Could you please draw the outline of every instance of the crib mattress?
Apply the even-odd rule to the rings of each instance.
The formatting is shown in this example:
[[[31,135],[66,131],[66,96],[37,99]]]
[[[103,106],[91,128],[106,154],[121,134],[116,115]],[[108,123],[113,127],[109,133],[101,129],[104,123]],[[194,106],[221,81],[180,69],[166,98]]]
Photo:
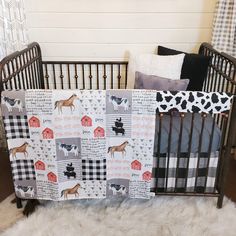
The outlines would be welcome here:
[[[180,152],[184,153],[188,152],[191,128],[192,118],[192,114],[186,114],[183,123],[183,127],[181,144],[181,148]],[[160,153],[168,153],[168,144],[170,128],[170,115],[165,115],[162,119],[161,138]],[[199,142],[202,124],[202,118],[200,114],[195,114],[194,121],[192,137],[192,143],[190,152],[193,153],[198,152],[199,146]],[[211,136],[213,120],[212,116],[208,115],[205,120],[204,128],[203,131],[201,148],[201,152],[205,153],[208,152],[210,141],[210,136]],[[171,146],[170,153],[177,153],[178,151],[179,136],[180,128],[180,117],[176,115],[172,117],[172,127],[171,142]],[[211,152],[215,152],[215,151],[219,150],[220,146],[221,136],[221,131],[219,127],[215,124],[212,143]],[[157,114],[156,119],[155,145],[154,148],[154,155],[155,157],[158,150],[158,136],[160,128],[159,127],[159,117]]]

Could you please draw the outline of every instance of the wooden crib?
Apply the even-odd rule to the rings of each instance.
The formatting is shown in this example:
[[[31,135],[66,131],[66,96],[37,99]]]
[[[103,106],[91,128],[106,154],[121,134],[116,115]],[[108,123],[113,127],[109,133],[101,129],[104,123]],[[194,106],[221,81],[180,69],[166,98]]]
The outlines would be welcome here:
[[[158,195],[210,196],[218,198],[217,207],[222,207],[224,192],[224,185],[227,168],[233,142],[233,135],[235,135],[235,118],[236,104],[234,101],[231,111],[213,115],[204,113],[200,114],[192,113],[180,113],[177,115],[173,112],[166,114],[161,112],[157,112],[156,117],[156,141],[154,155],[154,166],[152,175],[152,186],[151,191]],[[39,44],[34,42],[29,45],[26,49],[14,53],[6,57],[1,61],[0,68],[0,92],[9,89],[118,89],[125,89],[127,82],[127,76],[128,62],[124,61],[42,61],[41,50]],[[203,88],[203,92],[224,92],[234,95],[236,94],[236,60],[228,55],[217,51],[207,43],[203,43],[200,47],[199,54],[207,55],[213,57],[208,69],[208,73]],[[183,146],[183,133],[186,128],[187,132],[185,135],[186,142]],[[214,146],[214,139],[220,140],[220,144]],[[173,147],[172,137],[175,137],[176,141],[175,147]],[[194,167],[190,167],[192,161],[195,161]],[[164,151],[163,142],[167,145]],[[166,132],[165,137],[163,133]]]

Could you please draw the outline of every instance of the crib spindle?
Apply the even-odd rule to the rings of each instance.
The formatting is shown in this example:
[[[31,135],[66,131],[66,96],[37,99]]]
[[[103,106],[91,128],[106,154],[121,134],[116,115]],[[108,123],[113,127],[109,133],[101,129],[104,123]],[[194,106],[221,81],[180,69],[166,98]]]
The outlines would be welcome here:
[[[71,84],[70,71],[70,64],[67,64],[67,69],[68,83],[68,88],[71,89]]]
[[[162,114],[164,113],[160,113],[159,116],[159,124],[158,131],[159,129],[158,136],[157,151],[157,156],[156,154],[157,160],[156,159],[157,163],[156,162],[157,167],[156,170],[157,168],[155,175],[156,173],[156,192],[158,192],[159,186],[158,187],[159,171],[160,155],[161,149],[161,145],[162,129],[162,120],[164,115]],[[158,117],[158,114],[157,115]]]
[[[191,125],[189,137],[188,147],[187,160],[187,168],[185,180],[185,192],[187,192],[188,187],[187,182],[188,184],[189,167],[191,151],[192,147],[193,129],[194,125],[195,114],[193,113],[192,113],[191,121]]]
[[[105,64],[103,65],[104,73],[103,77],[104,81],[104,90],[106,90],[106,81],[107,77],[106,70],[106,65]]]
[[[202,122],[201,129],[199,137],[198,153],[197,162],[197,166],[195,176],[195,183],[194,192],[198,192],[197,188],[197,184],[199,171],[199,166],[201,157],[202,141],[204,128],[205,124],[206,115],[204,112],[202,115]]]
[[[208,149],[207,160],[206,171],[205,178],[204,189],[204,193],[208,192],[206,191],[207,189],[207,183],[209,170],[209,166],[211,155],[212,146],[214,134],[215,124],[215,118],[213,118],[213,120],[211,130],[209,145]]]
[[[175,176],[175,185],[174,192],[177,192],[178,183],[178,179],[179,165],[180,160],[181,156],[180,154],[181,152],[182,138],[183,128],[183,124],[185,115],[184,113],[180,113],[180,127],[178,141],[177,157],[176,173]]]
[[[165,191],[169,190],[168,189],[168,185],[169,173],[169,164],[170,160],[171,146],[172,131],[173,121],[173,114],[171,111],[170,116],[169,128],[168,143],[168,149],[167,153],[168,151],[167,158],[166,172],[166,176]]]

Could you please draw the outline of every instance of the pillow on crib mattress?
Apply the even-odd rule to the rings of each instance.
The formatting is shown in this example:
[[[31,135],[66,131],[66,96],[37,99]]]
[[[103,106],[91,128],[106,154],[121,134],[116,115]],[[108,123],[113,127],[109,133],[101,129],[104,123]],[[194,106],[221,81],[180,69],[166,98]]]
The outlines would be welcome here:
[[[180,54],[172,56],[167,57],[165,56],[160,56],[152,54],[140,54],[142,55],[137,55],[135,56],[131,55],[130,58],[128,68],[128,72],[127,89],[132,89],[134,88],[135,80],[135,72],[138,71],[145,74],[158,76],[168,78],[168,79],[179,80],[180,78],[182,67],[183,62],[185,54]]]
[[[176,55],[180,54],[185,53],[185,56],[182,68],[181,75],[181,79],[189,78],[190,81],[187,90],[192,91],[201,91],[203,86],[204,81],[207,75],[208,68],[211,58],[210,56],[206,56],[197,54],[190,54],[183,52],[175,50],[161,46],[158,46],[158,55],[168,56],[172,55]]]
[[[134,88],[137,89],[148,89],[162,91],[185,91],[189,83],[189,79],[178,80],[174,80],[161,77],[152,75],[147,75],[137,71],[135,74],[135,83]]]

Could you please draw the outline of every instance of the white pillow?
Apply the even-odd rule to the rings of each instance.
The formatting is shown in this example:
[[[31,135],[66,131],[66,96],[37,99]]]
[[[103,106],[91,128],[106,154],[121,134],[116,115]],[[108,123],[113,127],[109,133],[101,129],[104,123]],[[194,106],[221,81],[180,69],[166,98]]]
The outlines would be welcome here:
[[[134,56],[132,54],[129,59],[128,72],[127,89],[132,89],[134,88],[135,78],[135,72],[138,71],[145,74],[158,76],[176,80],[176,79],[180,79],[181,71],[184,58],[185,54],[181,54],[168,56],[163,56],[152,54],[142,54]]]

